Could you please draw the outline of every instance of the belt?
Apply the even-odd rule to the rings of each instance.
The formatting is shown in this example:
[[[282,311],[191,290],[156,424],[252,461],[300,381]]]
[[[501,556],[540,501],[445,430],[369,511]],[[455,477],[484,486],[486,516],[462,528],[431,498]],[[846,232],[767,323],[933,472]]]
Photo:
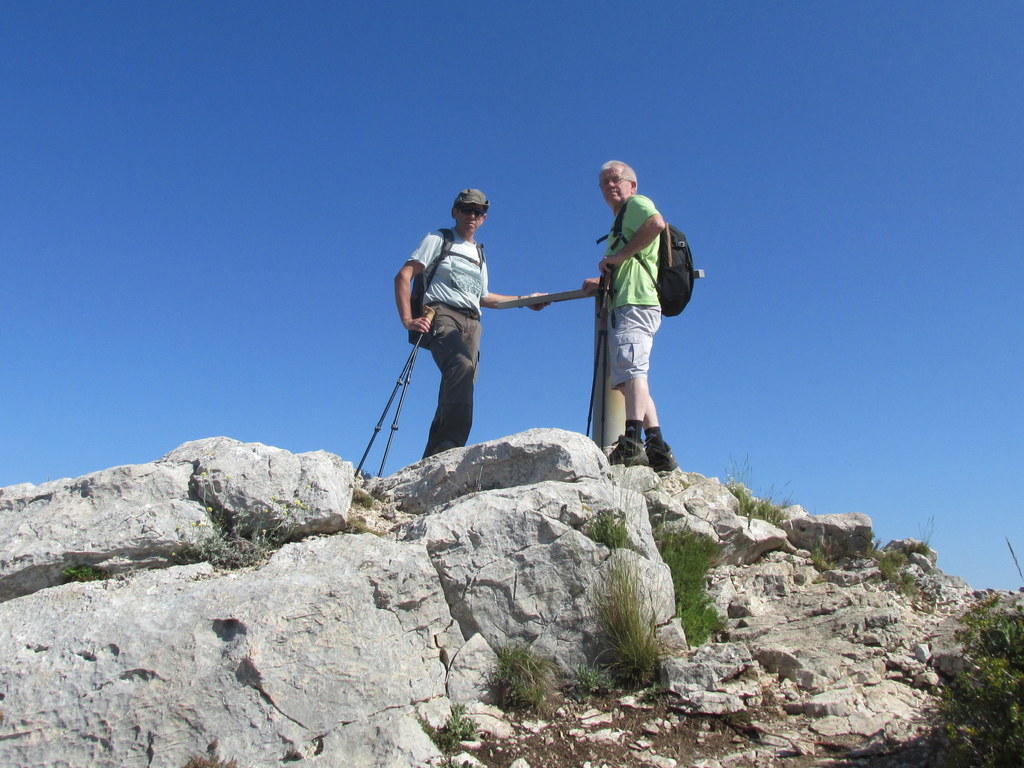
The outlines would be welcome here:
[[[432,303],[427,306],[436,308],[439,307],[444,307],[449,310],[463,315],[471,319],[476,320],[480,320],[480,314],[474,310],[466,308],[457,307],[444,303]]]

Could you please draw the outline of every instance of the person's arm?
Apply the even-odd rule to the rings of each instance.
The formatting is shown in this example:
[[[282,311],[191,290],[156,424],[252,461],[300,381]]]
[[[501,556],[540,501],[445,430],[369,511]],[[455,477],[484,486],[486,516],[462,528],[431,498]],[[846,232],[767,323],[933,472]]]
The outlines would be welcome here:
[[[425,317],[413,318],[411,306],[411,280],[424,271],[424,265],[414,260],[408,260],[394,277],[394,291],[396,305],[401,322],[407,330],[425,333],[430,330],[430,320]]]
[[[490,308],[495,308],[499,303],[523,298],[523,295],[513,296],[515,295],[505,295],[490,292],[480,300],[481,307]],[[539,303],[541,304],[528,305],[530,309],[538,311],[549,305],[547,303]],[[525,296],[532,297],[546,295],[542,293],[532,293]]]
[[[603,258],[598,265],[602,274],[608,273],[647,247],[657,239],[665,227],[665,222],[662,216],[656,213],[647,218],[625,245],[617,253]]]

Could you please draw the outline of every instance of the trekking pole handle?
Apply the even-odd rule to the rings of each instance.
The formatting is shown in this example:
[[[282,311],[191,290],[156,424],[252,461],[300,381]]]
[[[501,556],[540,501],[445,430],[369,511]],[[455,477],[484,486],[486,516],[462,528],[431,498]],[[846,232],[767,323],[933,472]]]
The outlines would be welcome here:
[[[420,333],[416,340],[415,348],[418,348],[423,340],[425,335],[430,332],[430,327],[432,327],[433,321],[436,313],[433,307],[428,306],[424,308],[422,316],[421,317],[426,319],[428,322],[428,331],[420,332]]]

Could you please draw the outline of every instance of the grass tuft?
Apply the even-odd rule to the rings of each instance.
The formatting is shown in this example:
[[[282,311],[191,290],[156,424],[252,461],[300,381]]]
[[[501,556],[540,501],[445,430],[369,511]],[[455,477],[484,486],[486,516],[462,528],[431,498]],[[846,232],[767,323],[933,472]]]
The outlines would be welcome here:
[[[775,504],[770,495],[765,498],[756,498],[746,486],[739,482],[731,481],[725,486],[738,501],[740,514],[750,519],[759,519],[777,527],[781,527],[787,518],[781,511],[789,504]]]
[[[363,510],[370,510],[375,509],[376,501],[370,493],[360,488],[354,488],[352,498],[352,505],[357,508]]]
[[[554,680],[555,664],[551,659],[541,656],[523,643],[511,643],[497,649],[497,664],[493,681],[498,693],[502,708],[530,710],[540,712],[544,711],[554,692]]]
[[[880,550],[873,548],[869,553],[876,562],[883,578],[894,586],[898,592],[908,597],[915,598],[920,595],[920,591],[913,576],[904,570],[909,563],[908,553],[900,549],[890,548]]]
[[[630,544],[626,525],[624,517],[607,510],[602,510],[587,523],[585,530],[586,535],[595,542],[602,544],[610,549],[625,549],[630,548]]]
[[[80,564],[65,568],[62,572],[63,583],[82,582],[89,582],[110,579],[110,574],[102,568],[93,565],[85,564]]]
[[[218,757],[218,745],[216,741],[208,747],[207,755],[197,755],[190,758],[183,768],[238,768],[238,764],[236,760],[225,761]]]
[[[609,644],[604,654],[607,660],[603,663],[616,679],[627,685],[641,687],[652,683],[658,676],[664,651],[658,639],[654,610],[649,596],[642,590],[635,565],[625,558],[614,560],[599,590],[596,601],[597,620]]]
[[[750,519],[760,519],[779,528],[786,519],[781,511],[792,504],[788,500],[784,502],[776,502],[770,492],[761,499],[754,495],[750,488],[750,481],[751,471],[748,460],[741,466],[733,465],[728,473],[726,487],[739,502],[740,514]]]
[[[814,546],[810,553],[812,563],[819,572],[823,572],[835,569],[837,566],[836,558],[829,547],[822,543]]]

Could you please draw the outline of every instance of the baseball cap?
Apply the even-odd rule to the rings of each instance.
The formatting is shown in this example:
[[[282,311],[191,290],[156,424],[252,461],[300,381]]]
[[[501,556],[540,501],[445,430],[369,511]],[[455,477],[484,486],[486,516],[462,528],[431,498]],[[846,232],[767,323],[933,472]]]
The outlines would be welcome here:
[[[477,189],[465,189],[460,192],[453,203],[453,207],[474,205],[482,207],[486,211],[489,207],[489,202],[483,192]]]

